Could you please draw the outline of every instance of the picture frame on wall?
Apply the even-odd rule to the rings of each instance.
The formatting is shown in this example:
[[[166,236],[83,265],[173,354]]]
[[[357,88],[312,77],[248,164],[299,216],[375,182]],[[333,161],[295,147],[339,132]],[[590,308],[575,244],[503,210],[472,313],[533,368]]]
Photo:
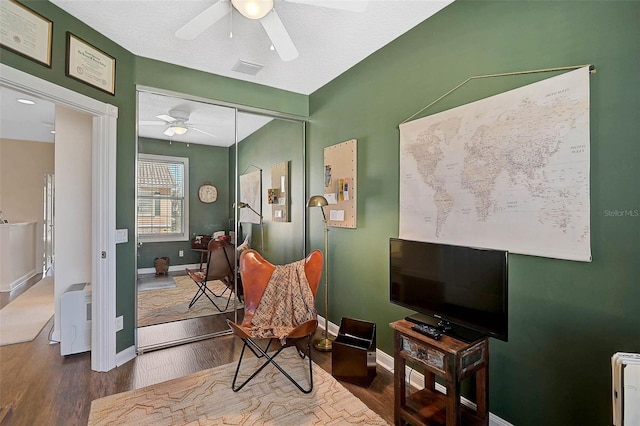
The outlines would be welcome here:
[[[115,95],[116,62],[115,58],[81,39],[70,32],[67,32],[67,41],[65,74],[69,77],[94,87],[111,95]]]
[[[0,2],[0,27],[3,29],[0,32],[0,46],[19,55],[50,68],[52,61],[52,46],[53,22],[29,8],[13,0],[9,0]]]

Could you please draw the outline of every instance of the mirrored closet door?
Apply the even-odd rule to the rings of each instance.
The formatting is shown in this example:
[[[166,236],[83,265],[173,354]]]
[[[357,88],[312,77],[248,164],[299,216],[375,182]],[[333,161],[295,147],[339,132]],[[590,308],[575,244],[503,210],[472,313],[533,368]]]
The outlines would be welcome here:
[[[209,268],[209,276],[204,276],[209,260],[224,255],[232,269],[236,267],[235,250],[250,247],[259,251],[275,263],[284,263],[304,257],[304,233],[304,126],[302,122],[255,113],[242,112],[233,107],[141,90],[138,95],[137,238],[137,347],[139,353],[226,334],[230,331],[225,320],[242,320],[242,286],[235,280],[220,279],[214,267]]]

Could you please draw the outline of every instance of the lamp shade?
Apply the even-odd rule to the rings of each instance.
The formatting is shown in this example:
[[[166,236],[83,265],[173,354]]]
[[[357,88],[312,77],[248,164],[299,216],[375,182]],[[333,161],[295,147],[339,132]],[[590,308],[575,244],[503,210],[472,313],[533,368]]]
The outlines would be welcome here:
[[[273,0],[232,0],[233,6],[244,16],[250,19],[260,19],[273,9]]]
[[[319,195],[315,195],[310,197],[307,203],[307,207],[322,207],[328,205],[328,202],[324,196]]]

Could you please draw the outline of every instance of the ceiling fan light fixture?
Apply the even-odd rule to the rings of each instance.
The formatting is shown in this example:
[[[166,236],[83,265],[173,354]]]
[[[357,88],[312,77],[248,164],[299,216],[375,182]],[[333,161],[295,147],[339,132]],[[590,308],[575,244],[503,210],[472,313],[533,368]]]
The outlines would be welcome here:
[[[247,18],[256,20],[262,18],[273,9],[273,0],[231,0],[233,5],[241,14]]]
[[[174,126],[170,126],[169,129],[171,129],[174,133],[178,135],[182,135],[186,133],[188,130],[189,129],[181,125],[176,125]]]

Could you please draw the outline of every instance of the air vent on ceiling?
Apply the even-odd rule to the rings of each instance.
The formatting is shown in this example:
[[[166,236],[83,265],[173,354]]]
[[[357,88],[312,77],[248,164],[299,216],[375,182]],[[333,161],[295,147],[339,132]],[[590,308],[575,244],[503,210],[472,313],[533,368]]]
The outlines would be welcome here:
[[[238,60],[238,61],[231,70],[251,75],[257,75],[257,73],[261,71],[264,66],[262,65],[249,62],[242,60]]]

